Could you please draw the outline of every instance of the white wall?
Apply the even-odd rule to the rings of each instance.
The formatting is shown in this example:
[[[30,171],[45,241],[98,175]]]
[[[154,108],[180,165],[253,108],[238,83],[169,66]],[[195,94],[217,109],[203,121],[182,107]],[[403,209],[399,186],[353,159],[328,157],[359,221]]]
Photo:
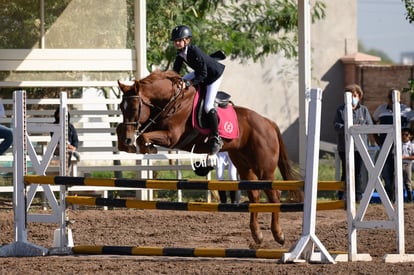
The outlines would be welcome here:
[[[240,64],[236,61],[227,60],[223,62],[226,66],[225,74],[222,82],[221,89],[231,94],[235,104],[250,108],[275,121],[280,127],[291,158],[296,161],[298,160],[299,134],[298,118],[299,114],[299,100],[297,60],[288,60],[281,55],[273,55],[268,57],[263,64],[255,64],[251,62],[244,64]],[[338,61],[343,56],[357,51],[357,3],[353,0],[331,0],[325,2],[327,6],[326,11],[326,17],[323,21],[319,21],[311,26],[312,68],[312,87],[319,87],[324,90],[323,99],[322,128],[321,139],[331,142],[335,142],[335,136],[332,123],[337,106],[343,102],[343,81],[342,64]]]
[[[264,64],[254,64],[252,61],[247,64],[242,64],[232,61],[225,61],[226,68],[221,87],[221,89],[231,94],[235,104],[247,107],[256,111],[262,115],[274,120],[278,124],[282,131],[286,130],[297,119],[298,113],[298,81],[297,83],[298,74],[296,62],[285,59],[279,55],[267,58]]]

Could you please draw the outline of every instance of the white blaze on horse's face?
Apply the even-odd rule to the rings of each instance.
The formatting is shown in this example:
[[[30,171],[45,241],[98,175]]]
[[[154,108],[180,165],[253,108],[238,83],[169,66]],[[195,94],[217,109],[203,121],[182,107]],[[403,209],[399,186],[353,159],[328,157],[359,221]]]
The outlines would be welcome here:
[[[126,100],[122,101],[124,102],[123,106],[123,110],[126,110],[128,106],[128,102]]]
[[[124,129],[124,143],[127,145],[131,145],[136,141],[137,133],[140,127],[139,119],[140,103],[140,97],[135,95],[131,95],[129,96],[124,94],[120,106],[121,112],[122,110]]]
[[[121,109],[123,116],[124,122],[128,125],[133,125],[137,126],[139,125],[140,107],[140,97],[138,96],[125,96],[124,94],[123,100],[121,103]]]

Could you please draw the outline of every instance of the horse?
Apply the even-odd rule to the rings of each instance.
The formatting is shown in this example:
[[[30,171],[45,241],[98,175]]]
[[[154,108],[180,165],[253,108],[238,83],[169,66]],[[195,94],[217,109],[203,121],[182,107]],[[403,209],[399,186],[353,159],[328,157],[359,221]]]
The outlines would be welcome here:
[[[194,129],[191,119],[193,100],[196,94],[196,88],[192,86],[183,89],[181,76],[173,71],[163,71],[157,70],[141,80],[135,80],[132,85],[126,85],[118,81],[119,87],[123,94],[120,106],[124,120],[116,128],[119,150],[131,153],[157,153],[155,145],[197,153],[209,153],[209,148],[206,135],[201,134]],[[290,162],[280,131],[276,123],[252,110],[244,107],[234,106],[237,115],[239,131],[238,137],[233,139],[223,139],[224,143],[221,151],[227,151],[239,174],[241,180],[274,180],[274,174],[278,166],[284,180],[294,180],[297,176]],[[272,213],[271,230],[274,240],[282,246],[285,241],[285,237],[279,222],[279,212]],[[263,236],[258,223],[258,213],[250,213],[250,230],[256,245],[260,246],[263,241]],[[280,203],[281,194],[280,190],[264,190],[269,203]],[[248,196],[250,203],[260,203],[260,190],[248,190]],[[303,199],[302,191],[298,190],[301,198]]]

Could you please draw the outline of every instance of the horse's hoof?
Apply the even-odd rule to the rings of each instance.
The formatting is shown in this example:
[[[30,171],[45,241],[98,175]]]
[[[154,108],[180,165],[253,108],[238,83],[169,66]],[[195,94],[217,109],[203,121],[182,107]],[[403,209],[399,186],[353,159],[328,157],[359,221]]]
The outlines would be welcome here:
[[[200,176],[204,176],[203,177],[208,175],[210,171],[214,170],[215,169],[211,166],[202,166],[200,162],[196,162],[193,167],[194,167],[194,171],[196,175]]]
[[[148,152],[151,154],[157,154],[158,152],[157,148],[155,146],[151,145],[149,146],[148,147]]]
[[[126,152],[131,153],[136,153],[137,151],[135,146],[129,146],[128,149],[128,151]]]
[[[136,153],[136,147],[134,146],[119,145],[118,148],[119,151],[123,151],[129,153]]]
[[[249,249],[257,249],[261,248],[261,244],[254,243],[250,243],[249,245]]]
[[[156,147],[152,146],[154,145],[149,145],[147,146],[140,146],[140,153],[143,154],[156,154],[158,152]]]
[[[257,245],[261,245],[263,242],[263,236],[262,232],[260,232],[256,234],[252,234],[252,236],[254,240]]]
[[[275,241],[279,243],[279,244],[283,246],[285,243],[285,238],[284,233],[282,233],[278,236],[275,236]]]

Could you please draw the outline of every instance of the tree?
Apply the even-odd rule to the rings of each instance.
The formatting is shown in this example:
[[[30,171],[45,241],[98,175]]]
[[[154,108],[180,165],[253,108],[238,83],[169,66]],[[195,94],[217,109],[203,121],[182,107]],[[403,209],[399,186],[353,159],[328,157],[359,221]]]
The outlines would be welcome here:
[[[297,1],[289,0],[252,0],[242,1],[196,0],[190,1],[168,0],[147,1],[147,36],[148,50],[147,54],[149,70],[151,71],[153,67],[169,68],[175,56],[175,50],[169,40],[171,30],[174,26],[182,24],[189,26],[193,30],[194,43],[207,52],[212,52],[221,49],[232,59],[238,59],[242,62],[251,59],[255,61],[263,61],[266,56],[281,52],[288,58],[297,56],[297,27],[298,23],[297,8]],[[317,1],[312,8],[312,21],[322,19],[325,15],[325,6],[323,2]]]
[[[376,56],[381,58],[381,62],[379,63],[386,64],[392,64],[394,63],[392,59],[383,51],[378,49],[373,48],[369,49],[366,49],[364,45],[360,42],[359,41],[358,46],[359,51],[370,55]]]
[[[214,52],[222,49],[230,59],[236,59],[242,62],[251,59],[255,61],[263,61],[266,56],[282,52],[288,58],[297,56],[297,0],[191,0],[187,1],[177,0],[160,0],[156,1],[147,1],[147,61],[149,72],[156,68],[169,69],[176,53],[170,39],[170,33],[172,28],[177,25],[184,24],[191,27],[194,37],[194,43],[207,52]],[[20,0],[22,1],[0,1],[0,49],[39,48],[41,28],[39,1]],[[66,44],[77,39],[57,39],[61,48],[77,45],[94,45],[88,42],[97,40],[102,48],[111,48],[111,41],[121,40],[121,36],[126,34],[127,48],[134,48],[134,0],[126,0],[127,25],[119,27],[119,38],[114,31],[105,37],[105,26],[97,25],[87,26],[97,28],[95,33],[99,33],[100,37],[84,41],[80,40],[78,44]],[[57,20],[69,6],[70,0],[50,0],[45,2],[45,28],[47,33]],[[325,15],[325,4],[317,0],[312,8],[312,20],[322,19]],[[59,25],[63,37],[68,34],[65,29],[76,29],[79,33],[79,18],[72,17],[74,21],[66,20],[63,25]],[[96,22],[102,22],[114,11],[104,5],[100,5],[99,19],[94,17]],[[78,17],[83,18],[87,17],[87,11],[94,6],[92,2],[77,1],[79,6],[71,7],[86,10]],[[77,78],[76,74],[62,72],[61,74],[56,73],[55,78],[67,77]],[[40,91],[43,95],[60,92],[52,88],[45,88]],[[39,89],[27,89],[29,96],[39,96]],[[11,72],[0,72],[0,78],[4,78]],[[11,93],[11,89],[3,89],[3,93]],[[79,4],[85,4],[86,8]]]
[[[404,2],[407,13],[406,14],[406,19],[411,23],[413,23],[414,21],[414,0],[401,0]]]

